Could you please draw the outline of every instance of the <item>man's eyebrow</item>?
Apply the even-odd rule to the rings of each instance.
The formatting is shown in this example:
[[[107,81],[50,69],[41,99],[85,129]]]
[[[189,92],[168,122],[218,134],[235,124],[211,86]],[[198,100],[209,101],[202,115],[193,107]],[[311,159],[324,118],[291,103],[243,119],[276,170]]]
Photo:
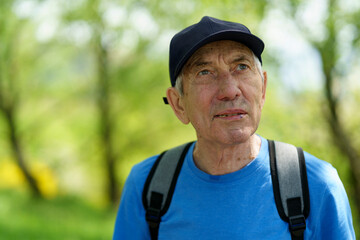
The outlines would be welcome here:
[[[203,66],[211,64],[211,62],[209,61],[205,61],[199,60],[201,61],[196,61],[191,65],[198,67],[199,66]]]
[[[203,58],[199,58],[197,59],[193,59],[195,60],[191,61],[187,64],[186,65],[187,68],[191,68],[195,67],[196,68],[209,65],[213,62],[209,61],[208,61],[201,59]]]
[[[234,63],[246,60],[249,61],[250,61],[249,57],[245,55],[239,55],[241,56],[237,56],[233,59],[232,63]]]

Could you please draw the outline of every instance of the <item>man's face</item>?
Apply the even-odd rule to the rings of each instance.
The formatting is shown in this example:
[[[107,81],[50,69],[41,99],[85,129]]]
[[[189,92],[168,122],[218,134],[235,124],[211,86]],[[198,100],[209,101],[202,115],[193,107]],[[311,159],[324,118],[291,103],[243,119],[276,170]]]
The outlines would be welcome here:
[[[232,41],[218,41],[206,45],[197,50],[184,66],[183,73],[183,88],[184,92],[183,96],[178,96],[177,104],[179,109],[175,112],[181,121],[186,124],[190,122],[196,130],[198,140],[202,140],[224,144],[237,144],[247,141],[255,132],[258,126],[265,99],[266,81],[266,72],[263,81],[256,65],[253,54],[250,49],[240,43]]]

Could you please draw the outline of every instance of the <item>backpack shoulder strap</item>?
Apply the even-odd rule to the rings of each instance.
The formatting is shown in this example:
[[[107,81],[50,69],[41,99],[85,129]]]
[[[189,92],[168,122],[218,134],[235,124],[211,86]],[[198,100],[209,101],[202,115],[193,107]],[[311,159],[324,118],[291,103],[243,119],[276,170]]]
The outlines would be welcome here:
[[[157,159],[149,173],[144,186],[142,197],[143,204],[146,211],[146,220],[149,226],[151,238],[153,240],[157,239],[159,227],[161,221],[161,217],[167,212],[174,192],[176,183],[187,152],[193,142],[192,142],[176,147],[162,153]]]
[[[272,178],[274,195],[277,209],[281,219],[289,223],[289,227],[292,239],[303,239],[303,235],[306,228],[306,224],[305,219],[309,216],[310,206],[309,192],[307,178],[305,160],[303,150],[290,144],[269,140],[268,139],[269,145],[271,174]]]

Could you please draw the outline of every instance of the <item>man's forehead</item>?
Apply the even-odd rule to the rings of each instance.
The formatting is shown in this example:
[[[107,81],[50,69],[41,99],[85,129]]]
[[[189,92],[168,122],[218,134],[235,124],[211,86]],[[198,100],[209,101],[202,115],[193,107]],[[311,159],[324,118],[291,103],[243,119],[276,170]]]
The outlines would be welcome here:
[[[240,54],[244,56],[249,56],[249,57],[253,55],[251,50],[248,47],[241,43],[233,41],[227,40],[222,40],[224,41],[220,41],[212,42],[203,46],[196,51],[190,58],[185,65],[186,68],[192,66],[196,65],[200,65],[206,63],[209,56],[215,53],[226,53],[231,55],[236,56]]]

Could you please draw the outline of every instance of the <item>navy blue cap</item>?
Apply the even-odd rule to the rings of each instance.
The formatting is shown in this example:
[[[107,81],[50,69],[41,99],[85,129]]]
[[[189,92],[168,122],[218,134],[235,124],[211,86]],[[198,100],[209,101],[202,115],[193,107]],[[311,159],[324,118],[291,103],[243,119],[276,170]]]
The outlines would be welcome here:
[[[197,50],[206,44],[211,42],[223,40],[230,40],[242,43],[248,47],[257,56],[262,64],[261,54],[264,48],[264,44],[261,39],[251,33],[247,27],[239,23],[225,21],[206,16],[197,23],[186,28],[175,35],[172,39],[170,44],[169,63],[170,78],[172,86],[175,86],[175,82],[183,67],[187,61],[195,52]]]

